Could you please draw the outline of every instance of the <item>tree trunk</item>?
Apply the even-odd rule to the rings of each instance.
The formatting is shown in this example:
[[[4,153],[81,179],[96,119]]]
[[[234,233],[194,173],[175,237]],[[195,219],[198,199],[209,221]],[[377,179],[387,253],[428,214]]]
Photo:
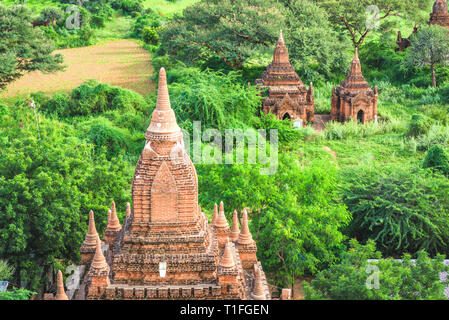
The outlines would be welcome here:
[[[434,63],[431,64],[432,81],[432,86],[434,87],[438,86],[436,84],[436,80],[435,67]]]

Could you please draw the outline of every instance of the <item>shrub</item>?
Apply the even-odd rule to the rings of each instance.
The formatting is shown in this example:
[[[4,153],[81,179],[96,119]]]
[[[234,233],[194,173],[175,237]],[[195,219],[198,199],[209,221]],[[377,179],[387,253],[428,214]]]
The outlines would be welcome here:
[[[444,256],[438,255],[432,260],[425,251],[420,251],[415,262],[411,260],[410,255],[404,254],[401,261],[390,259],[381,259],[381,253],[375,250],[375,245],[374,241],[368,241],[366,245],[362,245],[352,239],[350,249],[342,255],[341,262],[317,274],[316,279],[311,281],[311,285],[305,282],[305,299],[361,300],[411,300],[446,299],[445,288],[449,283],[449,277],[443,281],[440,281],[440,273],[449,271],[449,266],[444,265]],[[378,282],[374,278],[378,276]]]
[[[80,130],[84,132],[83,137],[86,137],[90,142],[96,146],[97,150],[105,147],[107,151],[107,158],[110,159],[117,156],[123,152],[128,150],[128,145],[127,143],[130,139],[127,133],[122,129],[117,128],[108,120],[104,118],[100,117],[80,124]]]
[[[161,26],[161,17],[157,14],[151,11],[150,12],[136,18],[133,27],[132,35],[138,38],[142,38],[142,33],[144,28],[150,26],[148,27],[156,28]]]
[[[105,26],[105,20],[104,16],[98,15],[93,15],[91,19],[91,26],[94,28],[104,28]]]
[[[6,291],[0,292],[0,300],[29,300],[31,296],[32,295],[37,293],[30,291],[23,288],[21,288],[16,290],[10,291]]]
[[[449,156],[447,152],[439,145],[435,145],[427,151],[426,156],[423,163],[423,168],[430,168],[433,170],[439,171],[443,174],[449,177]]]
[[[418,136],[417,140],[417,144],[418,150],[424,151],[427,150],[434,145],[438,145],[447,146],[449,143],[449,127],[436,124],[434,124],[429,129],[427,134]]]
[[[428,133],[430,128],[431,123],[430,122],[426,117],[420,114],[413,114],[409,126],[408,133],[407,131],[407,136],[412,137],[417,137],[420,135],[424,135]]]
[[[9,266],[7,262],[2,260],[0,260],[0,281],[5,281],[11,279],[11,276],[12,278],[14,272],[14,268],[11,266]]]
[[[118,10],[122,10],[123,13],[126,14],[130,15],[134,17],[138,16],[143,10],[142,0],[113,0],[111,4],[113,8]]]
[[[106,84],[102,84],[94,80],[90,80],[73,89],[69,97],[62,94],[57,94],[50,100],[42,105],[41,108],[45,113],[55,113],[64,118],[76,116],[88,116],[103,113],[109,110],[119,110],[123,112],[129,111],[134,112],[138,111],[142,112],[147,110],[147,104],[142,96],[132,91],[113,86]]]
[[[449,252],[449,197],[449,180],[443,177],[427,174],[424,170],[393,166],[380,168],[362,167],[351,167],[342,171],[343,184],[341,188],[342,199],[351,213],[353,218],[346,232],[347,235],[361,241],[372,239],[376,241],[378,248],[385,255],[398,257],[404,253],[416,254],[419,250],[423,249],[432,254]]]
[[[148,44],[153,45],[157,45],[159,41],[159,36],[157,30],[157,28],[149,27],[145,27],[143,30],[142,34],[142,38],[145,43]]]

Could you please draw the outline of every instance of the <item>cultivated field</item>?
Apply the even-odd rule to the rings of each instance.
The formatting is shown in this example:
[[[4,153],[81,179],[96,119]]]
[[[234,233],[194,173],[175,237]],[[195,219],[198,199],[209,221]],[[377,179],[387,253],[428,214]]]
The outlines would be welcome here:
[[[144,95],[153,90],[153,85],[149,78],[152,72],[151,61],[151,55],[139,45],[136,41],[127,39],[104,41],[92,46],[79,48],[59,50],[55,53],[60,53],[64,55],[64,63],[67,67],[65,71],[52,74],[44,74],[40,72],[34,72],[27,74],[22,78],[8,86],[6,91],[0,94],[0,97],[8,98],[18,95],[22,95],[38,91],[53,94],[57,92],[63,92],[72,90],[83,82],[89,79],[95,79],[102,82],[133,90]]]

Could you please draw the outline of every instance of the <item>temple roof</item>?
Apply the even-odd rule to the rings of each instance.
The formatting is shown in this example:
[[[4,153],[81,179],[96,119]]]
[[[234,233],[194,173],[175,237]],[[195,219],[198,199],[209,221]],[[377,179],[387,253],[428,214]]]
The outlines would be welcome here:
[[[282,30],[281,30],[276,47],[274,51],[272,63],[268,66],[266,71],[262,75],[263,85],[266,86],[283,86],[281,87],[290,86],[305,87],[302,81],[295,71],[289,60],[288,50],[285,44],[283,37]]]
[[[168,90],[166,76],[166,72],[164,68],[161,68],[159,74],[158,93],[156,107],[152,115],[151,122],[147,130],[146,137],[148,140],[151,135],[163,135],[180,134],[181,132],[180,127],[178,126],[174,112],[171,107]]]
[[[447,0],[436,0],[433,6],[433,10],[431,14],[430,15],[430,24],[435,24],[449,27],[449,18],[448,5],[446,1]]]
[[[354,58],[353,58],[349,74],[348,75],[341,85],[342,88],[352,90],[366,90],[370,89],[369,84],[368,84],[363,76],[361,68],[361,64],[358,55],[358,48],[356,48]]]

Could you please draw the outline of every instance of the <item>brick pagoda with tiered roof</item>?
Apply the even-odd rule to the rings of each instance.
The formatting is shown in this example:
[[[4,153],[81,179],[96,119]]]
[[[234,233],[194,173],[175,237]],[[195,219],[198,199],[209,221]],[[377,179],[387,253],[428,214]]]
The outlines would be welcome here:
[[[332,89],[331,116],[331,120],[334,120],[342,122],[347,121],[350,119],[364,123],[375,120],[377,117],[377,101],[378,97],[377,86],[372,90],[362,74],[361,65],[358,55],[358,51],[356,47],[354,58],[352,62],[349,74],[339,87]]]
[[[434,24],[449,28],[449,18],[448,5],[446,1],[447,0],[436,0],[433,7],[433,11],[430,15],[430,24]]]
[[[314,121],[314,96],[312,83],[310,83],[310,88],[308,89],[295,71],[289,60],[289,56],[281,31],[278,42],[275,49],[272,62],[263,73],[261,79],[257,79],[256,83],[259,87],[268,88],[268,97],[263,100],[263,111],[266,115],[270,112],[276,115],[278,119],[301,119],[304,125]]]
[[[169,99],[165,71],[162,67],[159,76],[159,86],[157,104],[145,136],[146,143],[136,167],[132,184],[133,207],[128,206],[125,221],[121,227],[113,202],[108,216],[108,223],[102,244],[95,228],[93,211],[89,215],[89,229],[81,249],[82,263],[87,266],[83,282],[73,299],[272,299],[262,267],[256,256],[257,248],[249,230],[247,212],[243,212],[240,232],[237,212],[234,212],[232,229],[228,226],[223,203],[214,206],[214,217],[210,223],[198,204],[198,186],[196,170],[184,148],[182,132],[177,123]]]

